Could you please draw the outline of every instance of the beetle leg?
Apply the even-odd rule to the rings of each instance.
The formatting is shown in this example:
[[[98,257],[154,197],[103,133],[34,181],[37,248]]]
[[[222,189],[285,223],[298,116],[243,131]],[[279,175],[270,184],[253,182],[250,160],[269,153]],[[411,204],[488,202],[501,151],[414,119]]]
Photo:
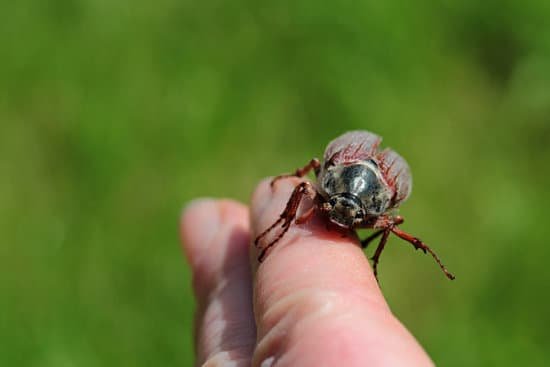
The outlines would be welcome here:
[[[392,232],[402,239],[410,243],[417,249],[421,249],[424,253],[429,252],[438,264],[441,269],[449,279],[453,280],[456,277],[448,271],[439,258],[431,248],[424,243],[419,239],[415,237],[410,234],[403,231],[397,227],[392,227],[391,230]]]
[[[254,242],[255,245],[260,251],[257,261],[262,262],[268,250],[280,240],[288,230],[292,222],[295,218],[300,204],[306,194],[313,195],[315,192],[310,182],[303,182],[296,186],[289,199],[283,212],[280,214],[279,219],[257,237]],[[281,223],[282,232],[275,237],[272,241],[265,245],[260,246],[260,240],[271,231],[279,225]]]
[[[399,225],[403,223],[404,223],[404,218],[402,217],[403,216],[397,215],[396,216],[392,218],[392,221],[394,225]]]
[[[377,238],[384,233],[385,230],[383,229],[380,230],[375,232],[368,237],[362,240],[361,241],[361,247],[364,249],[366,249],[370,242]]]
[[[377,236],[381,234],[382,234],[382,237],[376,250],[375,253],[372,258],[373,262],[373,269],[374,275],[378,283],[377,271],[377,267],[379,260],[381,254],[384,248],[388,238],[391,230],[390,228],[386,228],[376,233]]]
[[[270,184],[272,188],[274,186],[275,182],[281,179],[291,177],[302,177],[309,173],[313,168],[316,174],[317,175],[320,169],[320,162],[317,158],[313,158],[308,164],[301,168],[299,168],[292,174],[286,174],[277,176],[273,178]]]

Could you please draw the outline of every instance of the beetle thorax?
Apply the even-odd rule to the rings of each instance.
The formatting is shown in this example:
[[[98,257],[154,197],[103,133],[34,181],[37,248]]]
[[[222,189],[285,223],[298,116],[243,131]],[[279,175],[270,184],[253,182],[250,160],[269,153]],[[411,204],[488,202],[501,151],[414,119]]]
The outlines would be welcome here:
[[[335,209],[340,213],[333,213],[335,216],[334,221],[345,226],[351,226],[359,223],[358,212],[361,211],[364,216],[377,216],[382,214],[388,210],[390,205],[393,193],[384,179],[377,164],[373,160],[354,162],[350,164],[337,165],[324,168],[320,173],[318,178],[321,192],[325,198],[329,203],[328,207]],[[352,215],[356,215],[353,224],[351,218],[343,218]]]

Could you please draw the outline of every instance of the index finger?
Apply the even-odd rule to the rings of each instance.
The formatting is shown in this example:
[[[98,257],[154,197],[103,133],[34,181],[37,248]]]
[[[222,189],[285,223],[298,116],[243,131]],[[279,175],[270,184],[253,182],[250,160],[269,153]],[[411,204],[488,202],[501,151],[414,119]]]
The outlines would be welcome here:
[[[292,224],[288,231],[270,251],[264,261],[259,265],[254,249],[251,258],[254,271],[254,310],[257,328],[258,343],[253,360],[255,367],[265,361],[277,361],[276,366],[332,366],[336,365],[355,366],[375,365],[408,366],[432,366],[432,362],[417,342],[406,329],[392,314],[380,291],[369,264],[356,239],[344,237],[339,232],[328,230],[321,218],[316,218],[302,225]],[[252,197],[251,217],[254,236],[268,228],[280,215],[298,181],[294,179],[280,180],[272,190],[267,180],[261,183]]]

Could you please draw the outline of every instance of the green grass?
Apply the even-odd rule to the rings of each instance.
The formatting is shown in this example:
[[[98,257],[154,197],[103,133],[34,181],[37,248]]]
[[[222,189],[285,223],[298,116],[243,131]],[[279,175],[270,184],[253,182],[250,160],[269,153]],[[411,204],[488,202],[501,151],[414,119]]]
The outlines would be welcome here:
[[[548,1],[488,2],[359,2],[282,1],[265,4],[249,1],[47,1],[0,2],[0,332],[0,366],[188,366],[193,363],[192,331],[193,305],[189,272],[182,258],[177,237],[177,223],[183,203],[198,196],[232,197],[245,201],[260,177],[290,171],[322,153],[326,142],[347,129],[370,129],[409,160],[414,178],[413,195],[400,212],[408,219],[404,228],[422,237],[436,249],[458,280],[447,282],[431,260],[392,239],[380,267],[383,289],[393,310],[417,337],[440,366],[541,365],[549,364],[550,320],[548,221],[550,173],[550,7]]]

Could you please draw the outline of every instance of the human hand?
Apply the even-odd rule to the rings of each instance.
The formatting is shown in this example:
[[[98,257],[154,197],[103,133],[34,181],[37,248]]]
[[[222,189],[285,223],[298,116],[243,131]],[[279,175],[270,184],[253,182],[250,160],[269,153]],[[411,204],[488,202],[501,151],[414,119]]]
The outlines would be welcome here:
[[[327,230],[322,222],[315,218],[305,224],[291,226],[287,234],[272,248],[263,262],[259,265],[256,251],[250,244],[252,239],[275,221],[283,209],[297,181],[293,178],[278,181],[273,191],[267,181],[262,181],[253,195],[250,209],[232,200],[202,200],[193,202],[184,212],[181,225],[181,236],[185,253],[192,269],[194,291],[197,299],[196,332],[196,364],[207,366],[347,366],[433,366],[432,361],[414,338],[390,311],[374,277],[369,263],[357,241]]]

